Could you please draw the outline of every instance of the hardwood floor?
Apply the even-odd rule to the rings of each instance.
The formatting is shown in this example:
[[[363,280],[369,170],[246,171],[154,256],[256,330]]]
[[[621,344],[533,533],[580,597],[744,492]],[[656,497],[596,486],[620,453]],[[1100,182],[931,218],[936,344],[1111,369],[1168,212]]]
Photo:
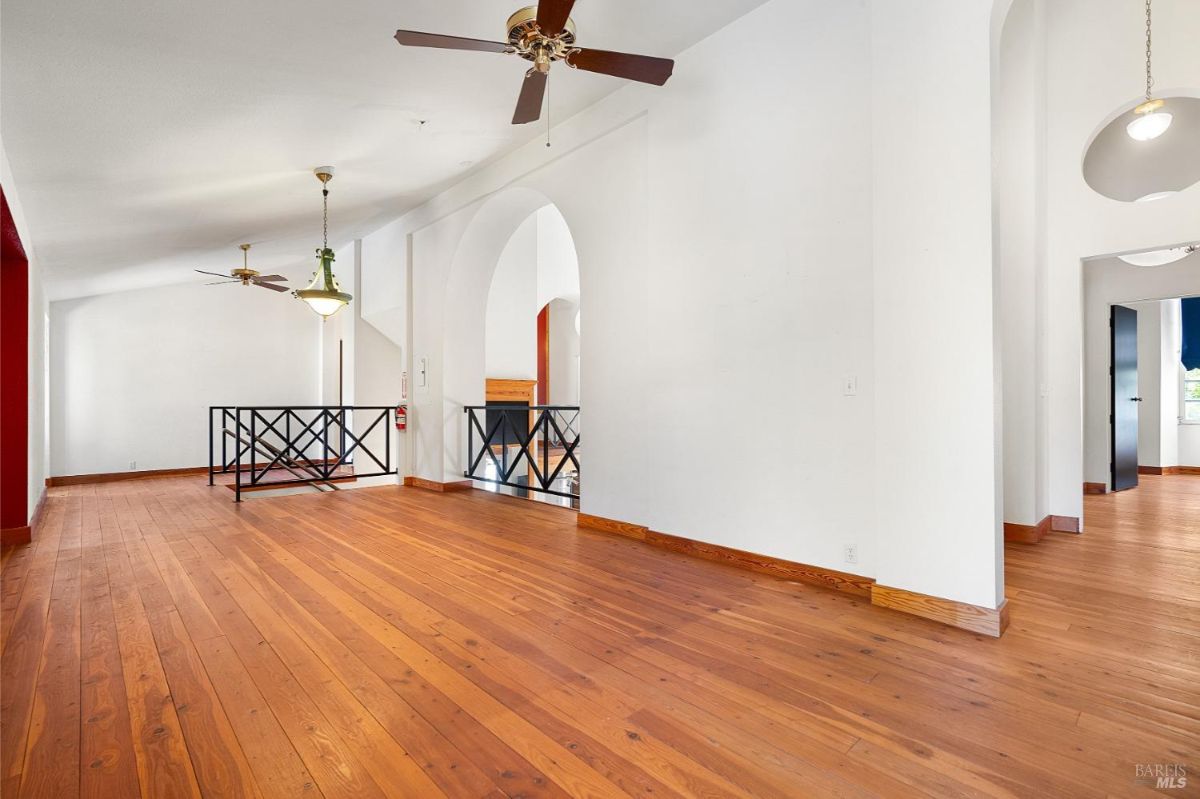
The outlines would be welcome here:
[[[576,527],[570,511],[476,492],[438,494],[408,487],[231,502],[228,491],[188,477],[54,488],[34,544],[3,551],[0,792],[5,797],[491,797],[636,796],[838,797],[971,796],[1070,797],[1200,796],[1200,476],[1146,477],[1137,492],[1087,497],[1084,536],[1051,533],[1037,546],[1010,544],[1006,551],[1012,626],[999,641],[872,606],[859,598],[698,560]],[[1135,763],[1187,765],[1188,788],[1158,792],[1135,783]]]

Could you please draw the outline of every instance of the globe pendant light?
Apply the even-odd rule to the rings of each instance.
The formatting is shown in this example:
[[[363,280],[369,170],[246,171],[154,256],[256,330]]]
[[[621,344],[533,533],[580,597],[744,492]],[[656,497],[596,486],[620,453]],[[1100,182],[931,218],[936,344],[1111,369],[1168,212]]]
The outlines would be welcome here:
[[[328,183],[333,177],[333,167],[325,166],[314,169],[315,176],[322,182],[323,208],[323,247],[315,251],[320,265],[311,282],[306,288],[294,291],[294,295],[306,302],[320,317],[327,318],[335,314],[353,300],[351,294],[342,292],[332,270],[332,265],[335,259],[334,253],[328,246]]]
[[[1135,117],[1126,127],[1127,134],[1136,141],[1146,141],[1154,139],[1165,133],[1172,123],[1173,115],[1161,109],[1165,108],[1165,100],[1152,98],[1153,81],[1151,67],[1151,0],[1146,0],[1145,5],[1146,27],[1146,101],[1136,107],[1133,112]]]

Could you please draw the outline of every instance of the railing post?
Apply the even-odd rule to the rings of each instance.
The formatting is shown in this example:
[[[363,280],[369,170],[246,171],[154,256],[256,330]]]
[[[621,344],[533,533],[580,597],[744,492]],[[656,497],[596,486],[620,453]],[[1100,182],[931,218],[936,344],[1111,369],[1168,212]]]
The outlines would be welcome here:
[[[208,413],[208,486],[214,486],[214,472],[213,468],[214,452],[214,446],[213,437],[214,433],[213,414],[214,408],[210,405]]]
[[[475,420],[474,410],[470,408],[463,408],[467,415],[468,433],[468,457],[466,463],[467,468],[464,472],[464,476],[471,477],[471,467],[474,462],[473,441],[474,420]]]
[[[382,416],[382,420],[385,432],[385,448],[386,452],[385,463],[385,471],[389,473],[392,472],[391,458],[392,452],[390,444],[390,433],[392,426],[388,418],[391,409],[385,409],[381,412]]]
[[[329,455],[328,430],[330,415],[328,409],[322,409],[321,413],[322,423],[322,438],[323,442],[322,463],[321,473],[327,478],[329,477]]]
[[[235,443],[235,502],[241,502],[241,494],[242,452],[241,435],[242,431],[241,416],[241,408],[234,408],[234,416],[236,436]]]
[[[542,435],[539,444],[542,454],[543,466],[541,476],[542,488],[547,489],[551,487],[548,479],[550,475],[549,468],[549,447],[550,439],[549,416],[550,411],[542,409],[540,418],[542,429]]]

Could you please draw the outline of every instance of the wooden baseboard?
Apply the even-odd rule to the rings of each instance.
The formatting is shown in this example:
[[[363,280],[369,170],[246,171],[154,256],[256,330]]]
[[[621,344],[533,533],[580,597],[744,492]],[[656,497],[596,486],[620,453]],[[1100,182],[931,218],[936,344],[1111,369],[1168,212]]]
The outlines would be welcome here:
[[[757,554],[650,530],[644,539],[650,544],[686,554],[785,579],[799,581],[865,597],[869,596],[874,580],[863,576],[799,563]]]
[[[1142,475],[1193,475],[1200,474],[1200,467],[1190,466],[1138,466],[1138,473]]]
[[[869,598],[873,579],[849,573],[789,561],[651,530],[644,526],[581,513],[577,517],[577,525],[643,541],[648,544],[688,555],[786,579],[808,583]]]
[[[1006,542],[1033,544],[1039,543],[1051,529],[1051,517],[1047,516],[1035,525],[1029,525],[1007,522],[1003,523],[1004,538]]]
[[[1050,529],[1057,532],[1078,533],[1081,531],[1080,519],[1078,517],[1053,515],[1049,517],[1050,523]]]
[[[611,533],[639,540],[646,540],[649,531],[647,527],[605,518],[580,512],[577,517],[577,525],[579,526]]]
[[[104,483],[129,480],[208,474],[209,466],[200,466],[168,469],[150,470],[48,477],[45,482],[47,487],[67,486],[85,484]],[[265,461],[251,464],[243,464],[243,473],[251,468],[260,469],[268,467],[272,463]],[[314,459],[313,464],[326,463],[338,463],[338,458]],[[215,475],[232,474],[235,472],[219,472]],[[272,468],[284,468],[277,465]]]
[[[1008,624],[1007,601],[994,610],[904,590],[880,586],[871,578],[779,559],[655,531],[644,526],[579,512],[576,520],[579,526],[641,541],[654,546],[786,579],[804,582],[868,598],[875,605],[919,616],[973,632],[999,637]],[[1050,528],[1055,517],[1047,517],[1044,523]]]
[[[999,637],[1008,626],[1009,617],[1006,599],[999,608],[991,609],[927,595],[902,589],[883,586],[876,583],[871,590],[871,604],[896,610],[993,637]]]
[[[112,482],[130,480],[204,474],[208,474],[208,466],[171,469],[149,470],[122,472],[60,476],[47,477],[46,482],[47,487],[53,487]]]
[[[1107,493],[1107,483],[1084,482],[1083,485],[1083,493],[1086,495],[1101,495]]]
[[[32,539],[32,533],[31,526],[24,526],[9,528],[0,528],[0,547],[18,546],[31,543]]]
[[[1200,475],[1200,466],[1178,466],[1176,473],[1180,475]]]
[[[47,491],[43,487],[27,526],[0,529],[0,547],[4,547],[31,543],[33,536],[33,532],[40,525],[45,508],[47,496]]]
[[[414,487],[443,493],[470,490],[474,489],[471,481],[439,482],[413,476],[406,476],[403,480],[403,486]]]

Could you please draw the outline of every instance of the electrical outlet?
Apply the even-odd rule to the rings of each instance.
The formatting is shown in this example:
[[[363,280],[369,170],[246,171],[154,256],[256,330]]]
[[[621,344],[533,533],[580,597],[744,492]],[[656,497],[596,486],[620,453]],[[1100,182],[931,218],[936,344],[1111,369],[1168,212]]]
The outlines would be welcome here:
[[[847,544],[844,548],[844,557],[846,563],[858,563],[857,552],[857,548],[856,544]]]
[[[137,468],[137,464],[136,460],[131,460],[129,463],[129,468],[130,470],[134,470]]]

